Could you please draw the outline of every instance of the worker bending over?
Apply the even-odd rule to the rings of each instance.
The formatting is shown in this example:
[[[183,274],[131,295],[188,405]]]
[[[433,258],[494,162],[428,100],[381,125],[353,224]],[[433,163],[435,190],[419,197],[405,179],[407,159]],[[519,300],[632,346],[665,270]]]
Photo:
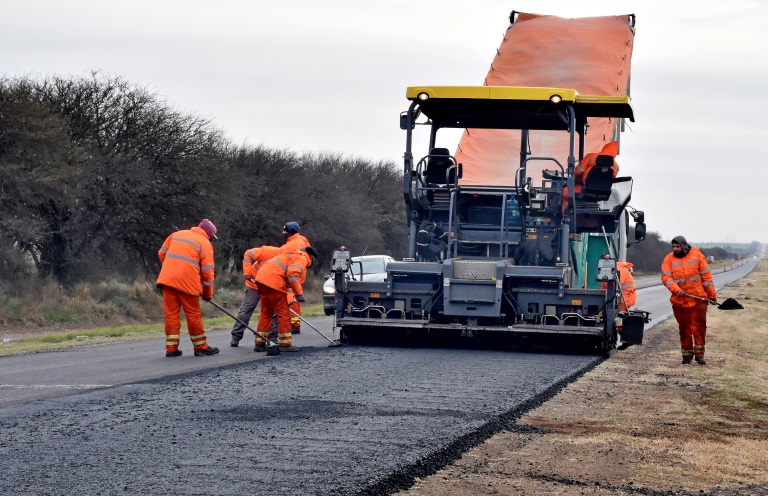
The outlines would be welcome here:
[[[242,302],[237,315],[237,319],[232,328],[230,346],[237,347],[242,339],[246,328],[250,321],[252,315],[259,303],[260,299],[258,288],[255,278],[260,268],[263,264],[277,255],[281,252],[280,248],[272,246],[262,246],[260,247],[254,247],[245,251],[242,264],[242,268],[245,281],[245,288]]]
[[[278,343],[280,351],[294,352],[299,350],[292,345],[292,337],[287,296],[288,288],[292,288],[296,301],[304,302],[303,290],[301,282],[307,268],[311,266],[318,257],[317,251],[311,247],[305,247],[294,253],[286,253],[282,252],[266,262],[259,270],[255,278],[260,296],[262,306],[260,311],[254,350],[258,352],[266,351],[265,344],[269,333],[273,315],[277,315],[278,325]]]

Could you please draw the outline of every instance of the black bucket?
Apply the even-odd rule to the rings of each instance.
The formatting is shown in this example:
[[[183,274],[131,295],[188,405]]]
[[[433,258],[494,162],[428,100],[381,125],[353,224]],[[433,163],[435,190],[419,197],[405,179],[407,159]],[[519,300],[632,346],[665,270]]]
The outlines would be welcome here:
[[[642,344],[644,331],[644,324],[649,321],[648,312],[642,311],[630,310],[627,316],[622,318],[621,342],[625,344],[632,345],[630,344],[638,345]]]
[[[265,348],[266,348],[266,352],[267,356],[276,356],[280,354],[280,352],[278,344],[272,341],[268,341]]]

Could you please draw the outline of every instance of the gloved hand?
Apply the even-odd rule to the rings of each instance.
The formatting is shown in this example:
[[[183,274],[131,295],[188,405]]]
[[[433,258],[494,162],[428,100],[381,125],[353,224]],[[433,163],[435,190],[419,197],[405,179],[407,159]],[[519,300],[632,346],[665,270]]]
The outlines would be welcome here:
[[[201,294],[200,297],[205,301],[211,302],[211,298],[209,297],[207,297]]]
[[[295,298],[296,301],[301,302],[305,302],[305,299],[303,295],[297,295]]]

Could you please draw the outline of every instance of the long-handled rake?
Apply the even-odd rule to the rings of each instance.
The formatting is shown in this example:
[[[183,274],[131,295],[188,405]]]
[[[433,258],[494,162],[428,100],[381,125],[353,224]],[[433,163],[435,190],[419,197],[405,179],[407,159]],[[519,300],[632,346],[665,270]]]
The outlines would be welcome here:
[[[298,317],[302,322],[306,324],[324,338],[331,343],[329,347],[341,346],[343,344],[338,341],[332,340],[326,336],[319,330],[300,315],[293,310],[294,309],[289,309],[291,313]]]
[[[279,355],[280,352],[278,344],[273,341],[267,336],[266,338],[237,317],[229,312],[223,307],[212,300],[208,299],[207,301],[223,312],[248,329],[256,335],[260,337],[266,341],[266,345],[265,348],[267,352],[267,355],[272,356]]]

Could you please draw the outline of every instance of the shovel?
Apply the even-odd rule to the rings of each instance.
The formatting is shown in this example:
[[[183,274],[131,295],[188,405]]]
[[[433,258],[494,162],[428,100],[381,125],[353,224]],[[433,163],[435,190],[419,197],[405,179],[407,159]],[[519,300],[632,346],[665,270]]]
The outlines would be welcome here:
[[[341,346],[342,343],[332,340],[326,336],[320,331],[297,313],[293,309],[289,309],[291,313],[300,319],[304,323],[314,330],[324,338],[331,343],[328,347],[337,346]]]
[[[267,337],[265,338],[252,328],[218,304],[209,298],[207,301],[223,312],[248,329],[256,335],[262,337],[266,342],[266,351],[268,356],[276,356],[280,353],[278,344],[273,341]]]
[[[732,298],[726,299],[723,303],[719,304],[712,300],[707,299],[688,294],[685,295],[689,297],[697,300],[706,302],[712,305],[717,305],[718,309],[723,310],[743,309],[743,306],[739,302]]]

